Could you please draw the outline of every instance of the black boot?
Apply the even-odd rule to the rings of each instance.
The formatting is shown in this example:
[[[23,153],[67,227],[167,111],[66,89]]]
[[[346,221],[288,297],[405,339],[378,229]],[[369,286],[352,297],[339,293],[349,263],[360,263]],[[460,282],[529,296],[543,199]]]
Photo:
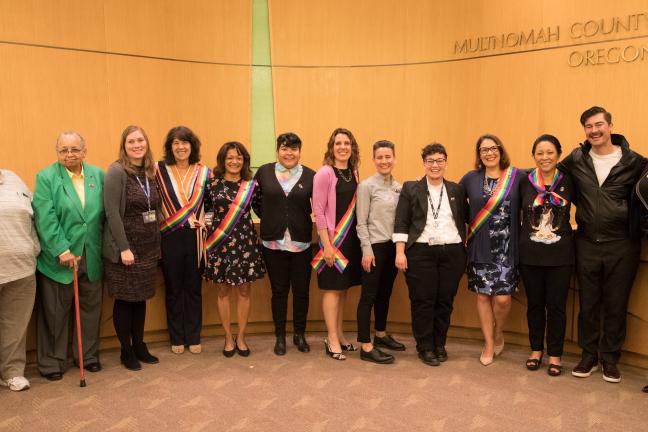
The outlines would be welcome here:
[[[285,336],[277,336],[276,338],[276,342],[274,348],[274,353],[279,356],[285,355],[286,353],[286,341]]]
[[[307,353],[310,351],[310,347],[307,341],[306,342],[305,334],[303,333],[295,333],[293,336],[293,342],[294,344],[300,352]]]
[[[133,350],[137,359],[144,363],[151,364],[155,364],[159,363],[159,359],[151,354],[148,350],[146,344],[142,342],[142,343],[133,346]]]
[[[141,365],[136,356],[132,348],[129,347],[129,349],[123,349],[122,347],[120,359],[122,364],[128,369],[134,371],[141,370]]]

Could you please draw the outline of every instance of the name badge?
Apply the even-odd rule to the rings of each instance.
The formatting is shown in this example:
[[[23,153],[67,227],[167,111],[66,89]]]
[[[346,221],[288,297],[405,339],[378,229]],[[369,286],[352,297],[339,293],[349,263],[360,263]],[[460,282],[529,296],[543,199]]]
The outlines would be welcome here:
[[[145,224],[150,223],[152,223],[156,221],[156,214],[155,210],[150,210],[142,213],[143,221]]]

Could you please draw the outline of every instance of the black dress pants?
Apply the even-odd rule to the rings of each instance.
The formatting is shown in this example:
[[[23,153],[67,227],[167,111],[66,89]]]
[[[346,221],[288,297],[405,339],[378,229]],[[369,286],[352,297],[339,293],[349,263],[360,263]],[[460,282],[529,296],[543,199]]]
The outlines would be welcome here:
[[[369,273],[362,271],[362,289],[357,309],[358,343],[371,343],[370,333],[371,311],[374,310],[374,328],[378,331],[386,331],[386,326],[390,299],[395,279],[398,271],[395,265],[395,243],[389,242],[371,244],[375,259],[375,265]]]
[[[161,241],[163,270],[166,292],[166,302],[167,322],[171,345],[195,345],[200,344],[200,335],[202,323],[202,266],[198,265],[196,229],[181,228],[168,235],[163,236]]]
[[[573,265],[557,266],[543,266],[521,265],[520,269],[528,301],[527,316],[530,346],[533,351],[544,351],[545,331],[546,326],[547,353],[549,356],[562,357],[566,323],[566,315],[565,310],[568,290],[573,269]]]
[[[464,246],[460,244],[436,245],[432,246],[422,243],[416,243],[406,250],[408,269],[405,274],[410,296],[413,334],[417,343],[418,352],[431,350],[445,346],[455,296],[462,276],[466,267],[466,254]]]
[[[292,252],[270,249],[264,246],[262,250],[270,281],[272,293],[271,304],[276,336],[285,336],[288,304],[288,297],[291,287],[293,295],[293,323],[294,333],[304,333],[306,329],[306,323],[309,305],[309,293],[311,273],[312,247],[300,252]]]
[[[637,241],[627,240],[596,243],[577,237],[576,267],[580,304],[578,337],[583,359],[596,360],[600,359],[608,363],[617,364],[626,333],[626,319],[628,300],[638,266],[640,246]]]

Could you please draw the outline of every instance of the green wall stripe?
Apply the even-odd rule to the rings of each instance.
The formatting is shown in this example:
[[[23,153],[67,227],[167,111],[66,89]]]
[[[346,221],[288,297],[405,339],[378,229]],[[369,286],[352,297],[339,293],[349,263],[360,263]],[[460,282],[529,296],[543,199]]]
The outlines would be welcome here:
[[[256,168],[265,163],[273,161],[275,157],[275,127],[271,59],[268,0],[252,0],[252,49],[251,110],[251,150],[252,166]]]

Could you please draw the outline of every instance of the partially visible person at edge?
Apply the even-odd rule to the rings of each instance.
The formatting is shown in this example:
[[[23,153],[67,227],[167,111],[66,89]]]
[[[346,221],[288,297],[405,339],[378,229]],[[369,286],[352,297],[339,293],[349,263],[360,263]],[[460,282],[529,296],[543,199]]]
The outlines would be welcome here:
[[[648,168],[646,168],[640,177],[635,188],[635,192],[641,204],[639,205],[640,213],[640,227],[642,235],[644,239],[648,236]],[[645,385],[642,390],[644,393],[648,393],[648,385]]]
[[[99,359],[99,338],[102,297],[102,237],[104,220],[103,191],[104,172],[97,167],[84,162],[87,151],[85,140],[77,131],[60,133],[56,143],[58,161],[37,173],[34,195],[32,202],[41,249],[37,262],[38,276],[38,324],[37,361],[40,374],[48,380],[60,380],[68,366],[68,340],[70,315],[73,308],[73,267],[78,268],[79,297],[84,367],[87,371],[98,372],[102,368]],[[78,345],[72,343],[74,362],[78,364]]]
[[[312,234],[311,205],[314,171],[300,163],[302,140],[295,133],[285,133],[278,136],[276,142],[277,161],[263,165],[257,170],[255,178],[261,199],[253,202],[255,211],[261,219],[260,228],[262,243],[262,251],[270,280],[272,295],[271,301],[276,340],[274,348],[275,355],[284,355],[286,351],[286,324],[288,305],[288,296],[292,287],[293,295],[293,344],[302,352],[310,352],[310,347],[305,337],[306,326],[309,303],[309,291],[311,272],[310,262],[312,258]]]
[[[0,385],[6,386],[13,391],[29,390],[30,384],[24,375],[26,360],[26,345],[27,329],[34,303],[36,290],[36,258],[41,250],[33,221],[33,212],[31,204],[32,195],[28,188],[16,174],[6,169],[0,169],[0,263],[0,318]]]
[[[570,211],[575,192],[571,177],[556,168],[562,149],[559,140],[552,135],[541,135],[532,144],[532,154],[536,165],[520,183],[521,210],[522,218],[519,245],[520,271],[527,297],[527,318],[531,353],[526,362],[526,369],[533,371],[540,368],[544,351],[545,331],[546,327],[547,352],[549,359],[547,373],[551,376],[561,375],[563,368],[561,361],[565,336],[566,320],[566,303],[574,262],[574,248],[572,230],[570,223]]]
[[[158,363],[158,358],[150,354],[144,341],[144,330],[146,311],[146,301],[155,295],[155,281],[160,251],[159,211],[160,199],[155,184],[155,164],[147,135],[141,127],[130,125],[122,132],[117,161],[109,165],[104,184],[104,204],[106,215],[106,222],[103,248],[105,279],[109,294],[114,297],[113,314],[113,324],[121,346],[121,362],[128,370],[141,370],[141,362],[149,364]]]
[[[261,200],[250,167],[250,154],[240,142],[228,142],[222,145],[217,155],[217,164],[214,168],[212,179],[208,182],[205,202],[208,224],[208,236],[206,241],[207,259],[204,275],[205,279],[216,284],[218,297],[218,310],[225,335],[224,356],[231,357],[236,353],[247,358],[251,353],[246,338],[246,329],[249,315],[251,283],[262,277],[266,273],[256,232],[251,216],[252,202]],[[231,328],[230,295],[233,290],[237,295],[237,319],[238,335],[234,337]]]
[[[379,348],[401,351],[405,350],[405,346],[386,333],[387,318],[393,285],[398,270],[395,265],[396,248],[392,240],[396,207],[402,185],[392,177],[392,172],[396,161],[394,144],[390,141],[382,140],[373,144],[373,159],[376,169],[376,173],[358,185],[356,210],[357,218],[357,233],[362,247],[362,289],[357,309],[358,342],[361,344],[360,359],[382,364],[394,362],[394,356],[384,352]],[[371,314],[372,308],[374,312],[374,326],[375,332],[373,344],[370,335]]]
[[[156,164],[156,183],[161,199],[161,218],[160,222],[161,236],[162,266],[165,284],[167,324],[172,352],[176,354],[182,354],[187,346],[192,354],[199,354],[202,350],[200,333],[202,326],[202,291],[203,251],[205,231],[203,202],[207,182],[210,176],[209,168],[200,163],[200,152],[201,142],[191,129],[184,126],[177,126],[168,131],[164,144],[164,158]]]
[[[436,366],[448,359],[448,354],[445,346],[457,289],[466,267],[466,251],[464,246],[468,213],[466,194],[463,186],[444,179],[448,156],[445,147],[437,142],[423,148],[421,155],[425,175],[421,180],[405,182],[398,202],[393,239],[396,243],[396,266],[405,273],[411,304],[412,326],[419,358],[427,365]]]
[[[629,295],[639,263],[640,243],[637,204],[634,188],[646,164],[645,158],[631,150],[628,143],[622,135],[612,134],[612,115],[602,107],[592,107],[582,113],[580,120],[587,140],[559,163],[559,169],[571,175],[576,187],[576,220],[578,228],[576,234],[576,272],[579,292],[578,343],[582,350],[580,363],[571,371],[573,376],[581,378],[588,377],[602,365],[604,381],[615,383],[621,382],[621,374],[617,366],[626,334],[626,318]]]
[[[327,355],[336,360],[346,360],[342,351],[356,351],[356,347],[345,337],[343,330],[343,311],[348,288],[361,284],[361,264],[362,254],[356,230],[356,204],[357,172],[360,162],[358,145],[351,131],[343,128],[334,129],[329,139],[324,157],[324,164],[315,175],[313,193],[313,207],[320,244],[320,248],[312,263],[317,272],[318,286],[323,292],[322,305],[327,331],[327,337],[324,342]]]
[[[504,328],[511,306],[511,296],[518,288],[519,185],[524,176],[518,169],[510,166],[510,160],[501,140],[497,136],[488,134],[478,138],[475,148],[475,170],[469,172],[459,181],[465,188],[469,200],[470,218],[467,237],[468,251],[468,288],[477,294],[477,308],[485,341],[479,360],[485,366],[490,365],[496,356],[501,354],[504,348]]]

